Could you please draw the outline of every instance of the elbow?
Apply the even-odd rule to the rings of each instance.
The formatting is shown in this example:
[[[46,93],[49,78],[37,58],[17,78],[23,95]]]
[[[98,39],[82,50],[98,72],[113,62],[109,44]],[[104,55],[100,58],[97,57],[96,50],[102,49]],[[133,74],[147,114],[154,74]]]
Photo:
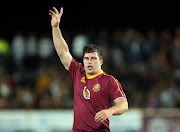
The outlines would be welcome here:
[[[116,103],[115,107],[117,108],[116,110],[118,111],[114,112],[114,115],[120,115],[126,112],[127,110],[128,112],[129,106],[128,108],[128,103],[127,99],[122,98],[118,100],[114,103]],[[118,102],[117,103],[117,101],[118,101]],[[117,106],[118,107],[116,107],[116,106]]]
[[[125,107],[125,112],[128,111],[129,108],[128,105]]]
[[[58,55],[61,59],[64,55],[64,52],[58,52]]]
[[[128,104],[125,105],[119,109],[119,111],[115,114],[113,115],[121,115],[124,114],[127,110],[128,112],[129,106],[128,108]]]
[[[125,106],[122,110],[122,108],[116,113],[112,115],[121,115],[125,113],[127,110],[128,112],[128,106],[126,108]]]
[[[129,107],[128,106],[128,102],[126,102],[125,109],[125,111],[128,111]]]
[[[128,108],[128,103],[127,103],[124,105],[123,112],[122,114],[126,112],[127,110],[128,112],[129,106]]]

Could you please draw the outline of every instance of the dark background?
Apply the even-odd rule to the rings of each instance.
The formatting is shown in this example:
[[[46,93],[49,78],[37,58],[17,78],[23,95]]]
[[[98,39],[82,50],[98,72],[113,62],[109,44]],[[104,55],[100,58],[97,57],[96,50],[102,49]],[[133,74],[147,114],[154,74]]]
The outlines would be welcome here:
[[[0,36],[9,39],[17,32],[20,31],[27,33],[32,31],[40,34],[43,32],[51,32],[50,20],[49,11],[54,6],[58,8],[59,10],[62,5],[64,8],[64,12],[61,23],[61,28],[66,28],[73,29],[78,27],[83,28],[91,27],[93,28],[106,27],[111,29],[118,28],[132,27],[142,31],[145,31],[150,28],[153,28],[157,30],[162,29],[168,29],[172,30],[180,24],[179,18],[179,5],[178,3],[159,1],[112,1],[106,0],[108,1],[78,0],[72,0],[74,1],[66,0],[51,0],[45,1],[29,0],[19,1],[5,1],[1,2],[1,13]]]

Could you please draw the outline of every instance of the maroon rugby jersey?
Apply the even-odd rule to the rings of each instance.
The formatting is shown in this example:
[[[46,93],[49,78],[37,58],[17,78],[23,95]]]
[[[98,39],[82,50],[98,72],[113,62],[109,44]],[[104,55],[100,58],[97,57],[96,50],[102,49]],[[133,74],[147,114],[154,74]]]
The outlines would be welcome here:
[[[84,67],[80,64],[78,62],[77,63],[73,57],[68,71],[69,76],[72,80],[74,87],[74,115],[73,132],[77,132],[76,131],[80,132],[89,131],[93,132],[98,131],[110,131],[109,128],[109,121],[108,119],[102,122],[103,123],[97,122],[96,122],[94,118],[96,113],[104,109],[107,109],[111,107],[114,100],[122,97],[126,98],[126,97],[120,84],[115,78],[110,75],[107,74],[102,71],[95,75],[90,76],[86,76]]]

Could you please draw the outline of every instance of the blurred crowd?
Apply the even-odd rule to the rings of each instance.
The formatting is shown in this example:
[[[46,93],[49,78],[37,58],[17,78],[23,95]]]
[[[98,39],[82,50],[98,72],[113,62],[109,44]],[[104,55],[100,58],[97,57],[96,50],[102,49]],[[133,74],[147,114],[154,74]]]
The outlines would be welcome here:
[[[80,29],[63,29],[62,32],[65,39],[69,46],[70,51],[73,56],[78,62],[82,63],[82,50],[84,46],[90,43],[93,43],[99,46],[103,49],[103,71],[112,75],[119,80],[126,95],[129,103],[129,108],[180,108],[180,27],[170,30],[167,29],[163,30],[148,29],[147,31],[140,31],[134,28],[127,28],[121,29],[119,28],[115,29],[101,28],[97,29],[93,28]],[[22,32],[17,32],[10,41],[0,37],[0,109],[46,109],[73,108],[73,85],[66,71],[60,61],[53,45],[52,37],[51,33],[43,33],[39,35],[34,32],[26,34]]]

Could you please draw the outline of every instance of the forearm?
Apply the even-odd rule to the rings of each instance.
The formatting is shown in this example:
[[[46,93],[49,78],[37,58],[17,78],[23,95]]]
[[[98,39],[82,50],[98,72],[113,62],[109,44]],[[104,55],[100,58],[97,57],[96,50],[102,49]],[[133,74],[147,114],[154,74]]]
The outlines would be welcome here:
[[[127,111],[128,109],[128,105],[127,101],[121,101],[123,102],[118,102],[114,107],[113,105],[110,109],[109,107],[109,111],[110,111],[112,115],[120,115]]]
[[[52,32],[53,40],[56,51],[60,57],[62,55],[64,54],[62,53],[69,52],[69,49],[67,44],[62,35],[61,31],[59,27],[52,27]]]

